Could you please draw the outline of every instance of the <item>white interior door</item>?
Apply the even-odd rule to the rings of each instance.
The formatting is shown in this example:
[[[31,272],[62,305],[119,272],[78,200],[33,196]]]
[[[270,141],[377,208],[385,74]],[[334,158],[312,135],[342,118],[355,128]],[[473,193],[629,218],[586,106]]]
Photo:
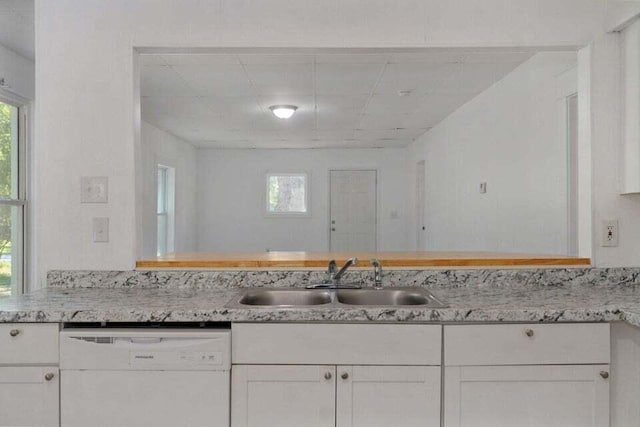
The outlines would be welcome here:
[[[0,372],[0,426],[5,427],[25,426],[54,427],[59,426],[59,376],[57,367],[1,367]],[[48,377],[47,374],[54,374]],[[50,379],[46,381],[45,377]]]
[[[609,386],[608,377],[609,365],[591,365],[529,366],[445,367],[444,427],[512,427],[516,426],[539,427],[609,427]]]
[[[377,174],[376,170],[331,170],[330,175],[330,251],[376,251],[377,205],[376,198]]]
[[[338,366],[336,427],[440,427],[440,367],[430,366]]]
[[[426,234],[425,217],[425,190],[426,192],[425,183],[425,161],[422,160],[416,163],[416,192],[415,196],[416,206],[416,211],[415,215],[416,221],[416,250],[421,251],[425,249],[425,238]]]
[[[335,366],[263,365],[232,365],[232,427],[335,427]]]

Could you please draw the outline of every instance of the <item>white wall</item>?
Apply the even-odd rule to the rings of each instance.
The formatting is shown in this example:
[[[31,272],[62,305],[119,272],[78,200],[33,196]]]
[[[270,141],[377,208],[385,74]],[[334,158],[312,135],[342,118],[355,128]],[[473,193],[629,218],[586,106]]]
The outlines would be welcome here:
[[[157,164],[161,164],[175,168],[175,226],[174,249],[178,252],[193,251],[196,246],[196,214],[198,209],[196,202],[198,198],[196,192],[197,151],[191,144],[176,137],[143,121],[142,128],[142,151],[143,191],[138,197],[142,199],[143,206],[142,257],[155,257],[157,245]]]
[[[48,269],[132,269],[139,251],[136,242],[141,232],[141,204],[136,204],[136,135],[139,131],[139,109],[136,98],[134,47],[377,47],[528,46],[583,46],[602,30],[605,3],[601,0],[470,0],[453,2],[449,0],[302,0],[238,1],[162,0],[36,0],[36,77],[38,96],[36,108],[38,144],[36,176],[37,208],[34,217],[40,285]],[[110,178],[110,203],[105,206],[79,205],[79,182],[82,175],[104,175]],[[91,218],[95,216],[110,216],[110,243],[97,245],[91,242]]]
[[[622,106],[620,93],[621,85],[619,33],[601,35],[589,47],[590,69],[590,76],[592,180],[594,260],[598,266],[640,266],[640,194],[621,195],[620,171],[622,150]],[[602,247],[602,223],[606,220],[619,220],[619,247]]]
[[[265,150],[199,149],[198,154],[198,192],[199,198],[198,217],[198,249],[202,251],[244,251],[291,250],[326,251],[329,247],[329,169],[376,169],[378,180],[378,250],[406,250],[405,208],[406,156],[405,149],[301,149]],[[273,218],[264,216],[265,176],[266,172],[306,171],[310,173],[311,193],[311,216],[303,218]],[[390,218],[393,210],[397,211],[398,218]]]
[[[5,84],[9,86],[8,90],[9,94],[14,93],[28,100],[35,100],[35,67],[33,62],[4,47],[0,44],[0,78],[5,78]]]
[[[567,157],[565,97],[577,90],[576,53],[551,52],[536,54],[501,80],[456,111],[412,144],[409,185],[415,187],[415,163],[424,159],[426,168],[426,249],[431,250],[482,250],[509,252],[567,254]],[[409,209],[411,232],[415,230],[414,210]],[[479,193],[479,182],[487,182],[487,193]]]

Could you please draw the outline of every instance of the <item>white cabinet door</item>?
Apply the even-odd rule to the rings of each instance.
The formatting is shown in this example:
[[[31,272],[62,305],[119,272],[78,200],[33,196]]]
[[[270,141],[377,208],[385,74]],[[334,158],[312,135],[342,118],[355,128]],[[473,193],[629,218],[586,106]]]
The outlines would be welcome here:
[[[54,427],[59,425],[59,379],[57,367],[1,367],[0,372],[0,427]]]
[[[232,427],[335,427],[335,366],[260,365],[232,365]]]
[[[337,427],[440,427],[440,367],[414,366],[339,366],[337,373],[337,412],[336,423]]]
[[[444,427],[605,427],[609,425],[609,384],[608,379],[609,365],[549,365],[545,366],[517,366],[445,367]]]

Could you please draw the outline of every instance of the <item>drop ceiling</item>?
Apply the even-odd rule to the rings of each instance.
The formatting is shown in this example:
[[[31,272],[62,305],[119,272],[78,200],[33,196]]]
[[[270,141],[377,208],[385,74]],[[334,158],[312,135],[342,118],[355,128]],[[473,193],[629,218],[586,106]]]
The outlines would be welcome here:
[[[0,0],[0,44],[7,48],[32,61],[34,60],[35,52],[34,5],[34,0]]]
[[[141,100],[143,120],[199,147],[226,148],[249,148],[404,147],[532,56],[533,52],[441,51],[421,51],[408,52],[380,51],[373,53],[292,53],[142,54]],[[296,114],[289,120],[277,119],[267,107],[277,104],[292,104],[298,106]]]

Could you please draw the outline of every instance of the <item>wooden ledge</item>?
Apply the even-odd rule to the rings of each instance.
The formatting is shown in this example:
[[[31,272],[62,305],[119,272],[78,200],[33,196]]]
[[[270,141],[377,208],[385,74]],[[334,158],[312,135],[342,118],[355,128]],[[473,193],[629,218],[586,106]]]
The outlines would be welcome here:
[[[422,268],[445,267],[512,267],[535,266],[547,267],[554,266],[589,266],[591,262],[589,258],[582,258],[552,255],[479,252],[430,252],[426,251],[416,252],[400,251],[396,252],[245,252],[177,253],[155,258],[137,261],[136,266],[141,269],[170,268],[190,269],[287,268],[315,268],[326,267],[330,260],[335,259],[339,265],[352,256],[357,257],[361,262],[353,268],[370,268],[369,262],[370,258],[378,258],[383,267],[407,267]]]

